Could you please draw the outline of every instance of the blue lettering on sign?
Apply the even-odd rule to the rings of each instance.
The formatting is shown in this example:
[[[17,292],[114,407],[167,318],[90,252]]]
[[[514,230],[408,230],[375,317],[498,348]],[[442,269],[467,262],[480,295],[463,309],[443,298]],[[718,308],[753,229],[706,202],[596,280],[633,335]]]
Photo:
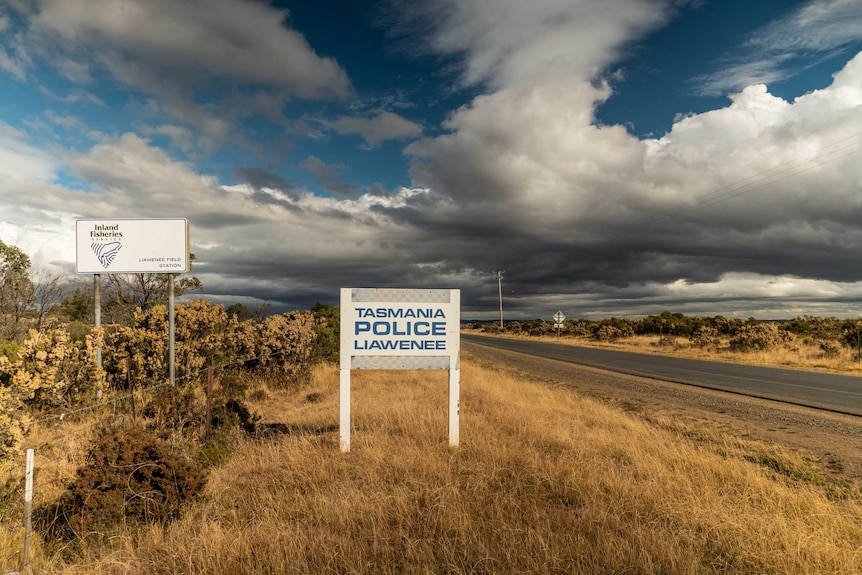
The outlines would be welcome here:
[[[355,311],[357,319],[354,323],[354,333],[353,350],[358,351],[392,351],[396,355],[400,352],[423,351],[447,352],[447,328],[446,313],[440,307],[415,307],[407,308],[382,306],[380,307],[356,307]]]
[[[375,308],[357,307],[356,310],[358,318],[380,318],[384,319],[388,318],[397,319],[431,319],[446,318],[445,314],[443,310],[439,308],[384,308],[386,307]]]
[[[394,321],[390,322],[384,321],[358,321],[354,323],[354,335],[360,335],[368,333],[379,336],[446,336],[446,322],[408,321],[404,322]]]
[[[354,340],[354,350],[385,350],[402,351],[425,350],[446,351],[446,340],[369,340],[365,340]]]

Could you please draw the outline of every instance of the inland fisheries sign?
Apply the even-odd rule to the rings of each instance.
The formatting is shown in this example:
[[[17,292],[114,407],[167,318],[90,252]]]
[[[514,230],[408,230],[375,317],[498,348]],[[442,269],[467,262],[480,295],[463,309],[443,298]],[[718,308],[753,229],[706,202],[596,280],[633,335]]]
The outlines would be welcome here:
[[[76,221],[76,272],[80,274],[94,274],[94,310],[96,328],[101,326],[99,278],[101,274],[150,273],[170,273],[168,310],[169,316],[169,377],[171,385],[175,385],[175,325],[174,302],[174,274],[190,271],[189,221],[185,218],[163,219],[82,219]],[[101,367],[101,347],[96,350],[98,363]]]
[[[456,447],[459,442],[458,422],[460,406],[460,290],[438,289],[362,288],[342,288],[340,309],[341,317],[340,364],[341,371],[340,428],[341,451],[350,451],[350,371],[354,369],[449,369],[449,444]]]
[[[76,221],[76,272],[80,274],[125,273],[184,273],[190,271],[189,240],[189,221],[184,218],[171,219],[84,219]]]

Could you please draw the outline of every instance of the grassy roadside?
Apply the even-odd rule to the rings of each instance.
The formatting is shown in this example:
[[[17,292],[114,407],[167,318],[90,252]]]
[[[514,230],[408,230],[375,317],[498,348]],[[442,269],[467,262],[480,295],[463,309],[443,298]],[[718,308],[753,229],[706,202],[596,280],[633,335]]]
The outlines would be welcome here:
[[[787,450],[699,434],[687,434],[644,423],[618,410],[555,388],[466,360],[462,364],[461,448],[446,447],[446,372],[354,372],[352,453],[345,455],[337,450],[338,372],[335,367],[319,367],[310,386],[294,392],[268,392],[253,406],[266,420],[288,423],[296,432],[267,440],[237,439],[237,452],[211,473],[207,487],[181,518],[167,527],[119,528],[99,545],[75,551],[65,560],[38,544],[32,571],[45,574],[308,573],[657,573],[678,574],[723,573],[862,573],[862,499],[856,486],[831,484],[817,468]],[[56,483],[74,468],[79,442],[59,447],[64,455],[37,476],[37,505],[57,495]],[[0,527],[0,561],[14,556],[17,530]]]

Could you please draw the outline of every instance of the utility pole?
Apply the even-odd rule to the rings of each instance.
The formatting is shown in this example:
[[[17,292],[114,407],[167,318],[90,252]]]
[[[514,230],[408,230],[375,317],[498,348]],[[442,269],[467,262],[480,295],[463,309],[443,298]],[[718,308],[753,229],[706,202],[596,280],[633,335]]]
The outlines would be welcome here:
[[[499,307],[500,311],[500,326],[502,331],[504,326],[503,321],[503,311],[502,288],[502,274],[505,273],[505,270],[496,271],[497,275],[498,283]]]

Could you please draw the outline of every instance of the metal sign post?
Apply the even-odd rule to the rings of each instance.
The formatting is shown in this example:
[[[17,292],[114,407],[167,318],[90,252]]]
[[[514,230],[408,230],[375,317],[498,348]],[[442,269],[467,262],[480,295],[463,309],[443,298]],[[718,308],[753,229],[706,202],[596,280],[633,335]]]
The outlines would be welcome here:
[[[428,289],[341,288],[340,393],[340,448],[343,453],[350,452],[350,373],[352,369],[449,369],[449,446],[459,446],[460,386],[460,290]]]
[[[169,304],[168,308],[169,326],[169,377],[170,385],[174,386],[176,382],[175,347],[175,274],[170,274],[169,281]]]
[[[553,318],[555,323],[554,327],[557,331],[558,340],[560,336],[562,325],[566,317],[560,310],[554,314]]]
[[[94,282],[94,322],[97,329],[101,327],[101,305],[100,282],[100,274],[93,274]],[[102,368],[102,349],[100,344],[96,349],[96,357],[98,366]]]

